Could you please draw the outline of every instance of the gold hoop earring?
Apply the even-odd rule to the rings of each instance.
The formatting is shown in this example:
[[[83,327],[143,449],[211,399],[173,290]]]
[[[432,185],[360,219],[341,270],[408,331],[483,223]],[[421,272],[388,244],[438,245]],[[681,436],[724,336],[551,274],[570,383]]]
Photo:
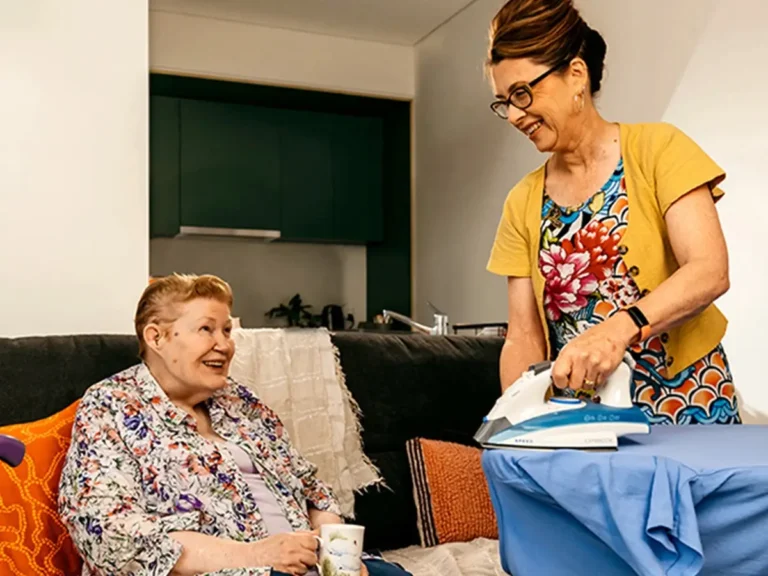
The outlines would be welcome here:
[[[574,100],[576,107],[576,111],[580,113],[584,110],[585,102],[585,89],[583,86],[581,90],[578,94],[574,95]]]
[[[580,94],[575,94],[573,98],[574,102],[574,112],[576,113],[580,113],[583,109],[583,98],[580,98]]]

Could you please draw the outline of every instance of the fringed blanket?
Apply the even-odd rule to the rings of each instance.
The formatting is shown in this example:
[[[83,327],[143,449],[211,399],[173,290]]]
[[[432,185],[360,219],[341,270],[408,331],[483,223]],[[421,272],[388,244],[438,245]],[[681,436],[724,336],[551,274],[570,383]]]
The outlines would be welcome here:
[[[347,389],[337,350],[326,329],[237,329],[232,332],[237,348],[229,373],[232,378],[255,392],[283,421],[293,443],[306,458],[318,467],[318,477],[330,485],[339,501],[344,516],[354,519],[354,492],[382,482],[379,472],[363,452],[360,434],[359,407]]]
[[[501,567],[498,540],[481,538],[466,542],[456,542],[441,544],[435,547],[425,548],[414,546],[384,553],[383,556],[389,561],[398,563],[415,576],[508,576]]]

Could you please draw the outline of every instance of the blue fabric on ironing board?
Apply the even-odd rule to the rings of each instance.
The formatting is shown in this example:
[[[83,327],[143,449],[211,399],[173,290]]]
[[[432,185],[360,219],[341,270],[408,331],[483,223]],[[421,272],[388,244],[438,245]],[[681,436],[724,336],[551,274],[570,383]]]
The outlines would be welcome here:
[[[647,575],[705,575],[752,576],[768,573],[768,546],[764,537],[768,532],[768,426],[654,427],[650,435],[622,439],[618,452],[485,450],[482,461],[499,526],[500,551],[503,569],[516,576],[603,574],[614,576]]]

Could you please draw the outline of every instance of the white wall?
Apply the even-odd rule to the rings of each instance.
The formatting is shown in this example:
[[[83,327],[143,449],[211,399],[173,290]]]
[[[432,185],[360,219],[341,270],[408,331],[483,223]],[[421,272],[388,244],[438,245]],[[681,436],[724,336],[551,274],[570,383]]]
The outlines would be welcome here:
[[[726,170],[727,178],[723,186],[727,196],[717,204],[729,247],[732,290],[722,298],[721,305],[730,322],[725,342],[737,386],[750,414],[768,419],[768,388],[765,384],[765,329],[768,319],[768,300],[764,297],[768,274],[768,261],[761,249],[765,242],[762,216],[768,204],[764,170],[768,154],[768,109],[765,104],[768,91],[768,79],[761,71],[768,56],[768,40],[764,24],[768,19],[768,4],[762,0],[741,0],[736,11],[728,0],[720,0],[710,15],[708,27],[697,43],[696,49],[683,74],[663,118],[676,124],[693,136]]]
[[[414,51],[412,47],[351,39],[179,14],[151,11],[150,16],[150,63],[153,71],[251,82],[411,100],[414,94]]]
[[[134,306],[148,278],[147,180],[147,111],[148,53],[147,1],[107,2],[100,0],[38,0],[2,3],[0,7],[0,49],[4,82],[0,95],[0,293],[0,336],[111,332],[131,332]]]
[[[365,320],[366,310],[366,268],[365,247],[277,243],[268,244],[245,239],[229,238],[187,238],[151,240],[151,259],[150,268],[153,275],[164,275],[172,273],[212,273],[224,278],[231,284],[235,296],[234,315],[239,317],[244,328],[283,324],[266,319],[263,314],[271,308],[287,302],[295,293],[300,293],[304,303],[313,306],[312,312],[319,314],[326,304],[343,305],[345,313],[352,313],[357,321]]]
[[[768,5],[761,0],[743,0],[736,11],[727,0],[647,0],[643,2],[617,2],[613,0],[576,0],[586,20],[603,34],[608,42],[607,71],[599,105],[606,118],[626,122],[667,120],[689,131],[727,169],[729,198],[719,203],[732,259],[732,290],[721,303],[731,320],[727,342],[736,381],[748,406],[747,412],[768,414],[768,390],[762,385],[760,326],[768,311],[756,292],[766,277],[765,259],[749,257],[753,246],[760,246],[759,226],[744,226],[744,208],[765,205],[758,172],[767,155],[763,134],[768,128],[768,116],[763,102],[768,83],[759,71],[768,53],[761,25],[768,13]],[[544,160],[522,136],[493,116],[488,107],[493,97],[481,70],[487,47],[487,26],[503,0],[479,0],[416,46],[416,310],[421,321],[428,321],[427,299],[444,309],[455,323],[506,320],[505,280],[486,273],[485,267],[505,196],[514,183]]]

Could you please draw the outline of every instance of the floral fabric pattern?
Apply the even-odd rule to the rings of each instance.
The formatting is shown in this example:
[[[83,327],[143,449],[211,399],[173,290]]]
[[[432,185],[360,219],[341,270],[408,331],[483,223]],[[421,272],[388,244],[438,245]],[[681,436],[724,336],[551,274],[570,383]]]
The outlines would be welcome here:
[[[623,259],[621,241],[628,222],[629,205],[625,186],[623,160],[620,160],[611,177],[600,190],[580,206],[564,208],[559,206],[545,194],[542,208],[541,241],[538,266],[545,280],[544,305],[554,357],[575,337],[640,299],[642,295]],[[654,424],[739,423],[740,419],[732,377],[724,349],[721,344],[693,365],[688,367],[674,378],[668,380],[666,368],[669,359],[664,347],[665,335],[658,335],[633,346],[630,351],[637,363],[633,378],[633,399]]]
[[[59,511],[84,562],[83,576],[110,574],[130,576],[168,575],[181,554],[181,545],[168,535],[175,531],[191,531],[239,541],[256,541],[268,535],[257,504],[230,452],[197,433],[194,419],[172,404],[144,364],[139,364],[91,387],[80,402],[73,429],[73,436],[60,482]],[[230,380],[228,387],[215,393],[207,403],[214,431],[226,441],[235,443],[247,453],[275,496],[293,530],[310,530],[307,505],[340,514],[339,507],[329,488],[315,477],[315,468],[293,448],[278,417],[243,386]],[[225,571],[232,576],[268,576],[270,566]]]

